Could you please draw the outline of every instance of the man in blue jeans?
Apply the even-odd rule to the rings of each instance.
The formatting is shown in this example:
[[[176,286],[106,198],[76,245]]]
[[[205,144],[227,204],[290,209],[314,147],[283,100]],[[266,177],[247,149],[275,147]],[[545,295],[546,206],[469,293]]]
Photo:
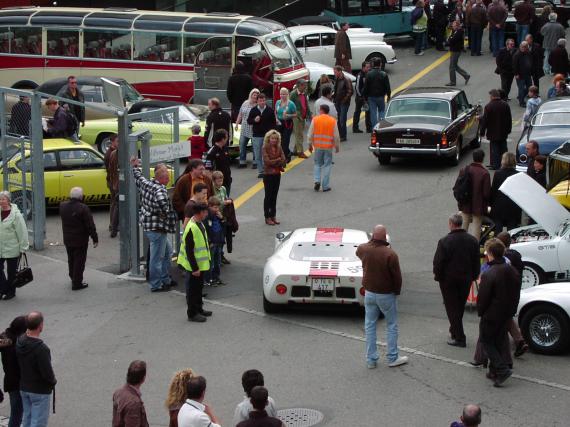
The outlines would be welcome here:
[[[323,192],[327,192],[331,190],[330,183],[330,176],[332,168],[333,147],[338,154],[340,147],[340,140],[339,133],[336,121],[333,117],[329,115],[330,109],[328,105],[322,104],[319,108],[319,114],[314,117],[308,130],[309,149],[312,153],[314,149],[314,190],[318,192],[322,185]]]
[[[385,97],[389,100],[391,96],[391,91],[389,77],[385,72],[381,70],[382,62],[380,58],[376,57],[371,60],[372,69],[367,73],[362,94],[369,104],[370,118],[372,127],[376,126],[378,122],[384,119],[385,111]]]
[[[346,141],[347,137],[347,124],[346,126],[348,112],[353,92],[352,82],[344,75],[344,71],[342,66],[338,65],[334,67],[335,82],[334,89],[334,102],[338,116],[338,123],[337,121],[340,137],[340,141]]]
[[[18,338],[16,345],[16,351],[20,372],[20,391],[23,407],[22,427],[47,427],[50,411],[50,397],[57,382],[52,368],[50,348],[39,338],[43,330],[44,319],[41,312],[31,312],[26,316],[27,332]]]
[[[387,231],[383,225],[376,225],[373,230],[372,238],[369,242],[359,245],[355,254],[362,260],[363,272],[362,285],[365,289],[365,320],[366,352],[367,368],[372,369],[377,368],[377,362],[379,358],[377,346],[377,321],[382,312],[387,322],[386,330],[387,340],[387,360],[389,368],[403,365],[408,362],[408,356],[399,356],[398,349],[397,297],[400,295],[402,280],[398,256],[391,248],[387,240]]]

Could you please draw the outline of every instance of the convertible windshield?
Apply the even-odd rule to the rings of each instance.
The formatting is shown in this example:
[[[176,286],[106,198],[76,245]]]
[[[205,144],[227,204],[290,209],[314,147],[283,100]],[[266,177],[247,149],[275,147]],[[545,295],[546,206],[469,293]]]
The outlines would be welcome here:
[[[426,116],[450,119],[450,110],[448,101],[443,100],[420,98],[402,98],[400,99],[393,99],[390,103],[385,117],[411,116]]]
[[[570,112],[547,112],[545,113],[540,113],[534,116],[533,121],[533,126],[542,126],[565,125],[570,125]]]
[[[125,81],[120,81],[119,84],[121,87],[123,98],[126,102],[130,103],[134,103],[140,101],[144,99],[140,93],[132,86],[127,82]]]
[[[332,261],[348,261],[350,262],[357,261],[356,252],[357,244],[345,243],[307,242],[298,242],[293,245],[290,254],[290,259],[298,261],[323,260]]]
[[[270,36],[265,39],[265,46],[276,68],[279,69],[286,68],[303,63],[288,34],[282,34],[274,36]]]

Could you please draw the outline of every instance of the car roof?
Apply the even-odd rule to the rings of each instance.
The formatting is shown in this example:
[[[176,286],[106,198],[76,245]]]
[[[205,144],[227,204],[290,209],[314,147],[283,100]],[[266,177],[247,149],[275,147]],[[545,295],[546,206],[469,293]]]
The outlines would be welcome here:
[[[443,87],[412,87],[403,90],[394,95],[392,99],[396,97],[401,98],[405,97],[422,98],[428,98],[450,100],[454,98],[461,90],[459,89]]]
[[[56,94],[67,82],[68,76],[48,80],[41,84],[37,89],[38,91],[52,94]],[[102,85],[100,76],[77,76],[78,85]],[[105,77],[105,78],[114,82],[121,82],[126,80],[122,78],[110,77]]]
[[[87,149],[91,151],[97,152],[90,144],[83,142],[75,142],[69,139],[63,138],[45,138],[43,141],[43,145],[44,151],[52,151],[60,149],[78,148]]]
[[[165,108],[183,105],[182,103],[174,101],[149,100],[148,100],[145,100],[134,103],[130,108],[129,111],[130,114],[135,113],[139,113],[145,108],[153,107],[158,108]]]
[[[570,112],[570,98],[556,98],[545,101],[541,104],[538,112],[544,113],[545,112]]]
[[[292,36],[296,37],[303,36],[308,34],[321,33],[332,33],[336,34],[337,31],[328,26],[318,25],[297,25],[299,26],[287,27]]]

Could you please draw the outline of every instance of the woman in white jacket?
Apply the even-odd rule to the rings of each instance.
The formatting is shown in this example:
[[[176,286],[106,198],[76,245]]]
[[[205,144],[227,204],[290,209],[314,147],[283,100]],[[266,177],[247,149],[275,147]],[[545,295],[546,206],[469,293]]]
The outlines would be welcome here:
[[[0,221],[0,299],[4,300],[8,300],[15,297],[16,289],[13,284],[14,278],[17,271],[18,260],[21,253],[25,252],[29,247],[27,227],[24,218],[16,205],[11,202],[11,194],[5,190],[0,193],[0,212],[1,216]],[[4,269],[6,263],[6,273]]]

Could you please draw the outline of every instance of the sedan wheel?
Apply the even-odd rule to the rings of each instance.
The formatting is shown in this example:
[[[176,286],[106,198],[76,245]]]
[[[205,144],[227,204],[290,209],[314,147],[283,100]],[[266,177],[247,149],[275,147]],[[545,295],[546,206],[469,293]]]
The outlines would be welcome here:
[[[108,150],[111,145],[110,135],[106,135],[101,137],[100,137],[97,143],[98,150],[104,155]]]
[[[521,330],[527,342],[533,350],[545,354],[555,354],[561,352],[568,346],[569,342],[570,327],[567,316],[557,307],[550,305],[542,304],[531,308],[526,312],[521,320]]]
[[[382,165],[386,165],[390,164],[391,160],[391,154],[381,153],[378,156],[378,160],[381,166]]]
[[[542,281],[542,270],[538,267],[532,264],[524,264],[522,275],[522,284],[521,289],[525,289],[540,285]]]
[[[453,166],[455,166],[459,164],[461,155],[462,147],[461,139],[460,138],[457,142],[456,147],[457,147],[455,155],[449,159],[449,163]]]

